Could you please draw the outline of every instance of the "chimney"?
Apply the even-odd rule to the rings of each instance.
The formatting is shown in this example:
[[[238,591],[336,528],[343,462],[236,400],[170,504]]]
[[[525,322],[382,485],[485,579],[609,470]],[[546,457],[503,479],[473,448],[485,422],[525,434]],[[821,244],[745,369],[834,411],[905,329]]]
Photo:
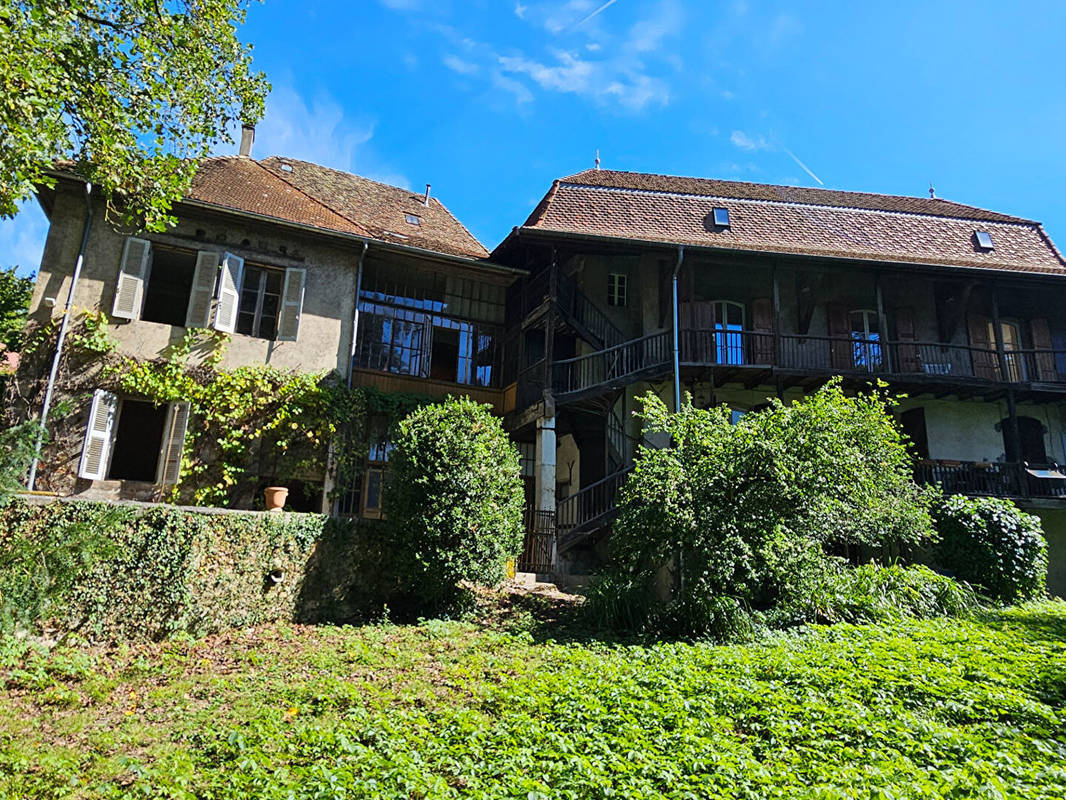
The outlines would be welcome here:
[[[431,184],[426,183],[426,189],[423,203],[427,208],[430,203],[430,196]]]
[[[239,155],[242,156],[250,157],[255,134],[255,127],[246,124],[242,126],[241,139],[239,149]]]

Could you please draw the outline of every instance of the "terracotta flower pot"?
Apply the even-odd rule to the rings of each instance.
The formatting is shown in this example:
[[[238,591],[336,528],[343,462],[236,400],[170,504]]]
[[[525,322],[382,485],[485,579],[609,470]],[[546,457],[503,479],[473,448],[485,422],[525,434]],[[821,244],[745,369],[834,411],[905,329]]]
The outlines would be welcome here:
[[[281,511],[285,504],[287,497],[289,491],[287,487],[266,487],[264,492],[266,505],[268,511]]]

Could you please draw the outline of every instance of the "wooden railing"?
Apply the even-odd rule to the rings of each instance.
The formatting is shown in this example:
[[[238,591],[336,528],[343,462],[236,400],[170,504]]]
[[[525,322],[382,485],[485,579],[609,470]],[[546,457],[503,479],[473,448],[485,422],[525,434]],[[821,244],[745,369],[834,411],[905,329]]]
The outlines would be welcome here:
[[[1041,464],[1006,462],[977,462],[946,460],[921,460],[915,465],[915,481],[924,484],[938,484],[946,494],[979,495],[1012,498],[1051,498],[1066,497],[1066,480],[1064,468],[1056,464]]]
[[[679,331],[679,360],[683,366],[716,366],[784,369],[827,373],[933,377],[1001,383],[1066,383],[1066,350],[1009,350],[1001,361],[997,350],[919,341],[884,341],[872,338],[783,335],[777,337],[766,331],[699,330],[687,329]],[[557,361],[552,364],[552,390],[561,400],[602,387],[617,387],[649,375],[668,371],[672,362],[672,333],[666,331],[645,336],[579,357]]]
[[[614,473],[581,489],[574,494],[557,502],[556,515],[556,525],[560,535],[587,532],[593,529],[606,520],[616,511],[616,502],[618,491],[633,469],[630,467]]]
[[[600,347],[612,347],[625,343],[627,336],[618,329],[602,310],[598,307],[582,292],[578,289],[575,283],[560,273],[557,277],[556,287],[558,304],[561,311],[588,338],[594,339],[590,343]]]
[[[671,363],[671,332],[660,332],[579,357],[554,362],[552,366],[552,389],[556,396],[572,395],[586,390],[609,385],[621,386],[638,378],[649,371],[660,371]]]

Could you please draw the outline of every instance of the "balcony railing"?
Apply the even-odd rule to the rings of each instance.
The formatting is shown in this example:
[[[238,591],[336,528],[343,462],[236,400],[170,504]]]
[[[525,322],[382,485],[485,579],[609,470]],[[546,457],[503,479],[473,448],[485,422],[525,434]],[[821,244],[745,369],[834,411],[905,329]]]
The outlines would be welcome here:
[[[679,360],[683,366],[703,366],[769,368],[811,372],[915,377],[995,383],[1066,383],[1066,350],[1039,349],[1007,350],[1002,361],[996,350],[920,341],[883,341],[876,338],[782,335],[776,337],[767,331],[683,329],[679,334]],[[552,388],[557,397],[573,395],[603,386],[618,386],[670,368],[672,361],[672,333],[664,331],[571,359],[552,363]]]
[[[978,495],[1011,498],[1066,498],[1066,469],[1056,464],[1040,464],[1005,462],[976,462],[945,460],[921,460],[915,465],[915,481],[922,484],[938,484],[946,494]]]

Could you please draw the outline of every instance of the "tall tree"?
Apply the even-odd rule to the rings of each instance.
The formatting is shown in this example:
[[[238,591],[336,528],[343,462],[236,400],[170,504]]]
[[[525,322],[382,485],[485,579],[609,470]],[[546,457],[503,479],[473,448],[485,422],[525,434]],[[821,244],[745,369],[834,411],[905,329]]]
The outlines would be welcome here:
[[[251,47],[238,40],[237,29],[245,20],[248,0],[45,0],[0,0],[0,216],[12,216],[37,185],[53,183],[47,171],[60,162],[95,184],[124,218],[157,230],[165,226],[171,204],[180,198],[193,178],[197,160],[209,154],[216,144],[231,140],[228,132],[239,122],[254,124],[262,115],[268,85],[263,74],[252,70]]]
[[[20,345],[34,286],[34,277],[18,277],[16,266],[9,269],[0,268],[0,359],[2,359],[4,350],[17,350]]]

